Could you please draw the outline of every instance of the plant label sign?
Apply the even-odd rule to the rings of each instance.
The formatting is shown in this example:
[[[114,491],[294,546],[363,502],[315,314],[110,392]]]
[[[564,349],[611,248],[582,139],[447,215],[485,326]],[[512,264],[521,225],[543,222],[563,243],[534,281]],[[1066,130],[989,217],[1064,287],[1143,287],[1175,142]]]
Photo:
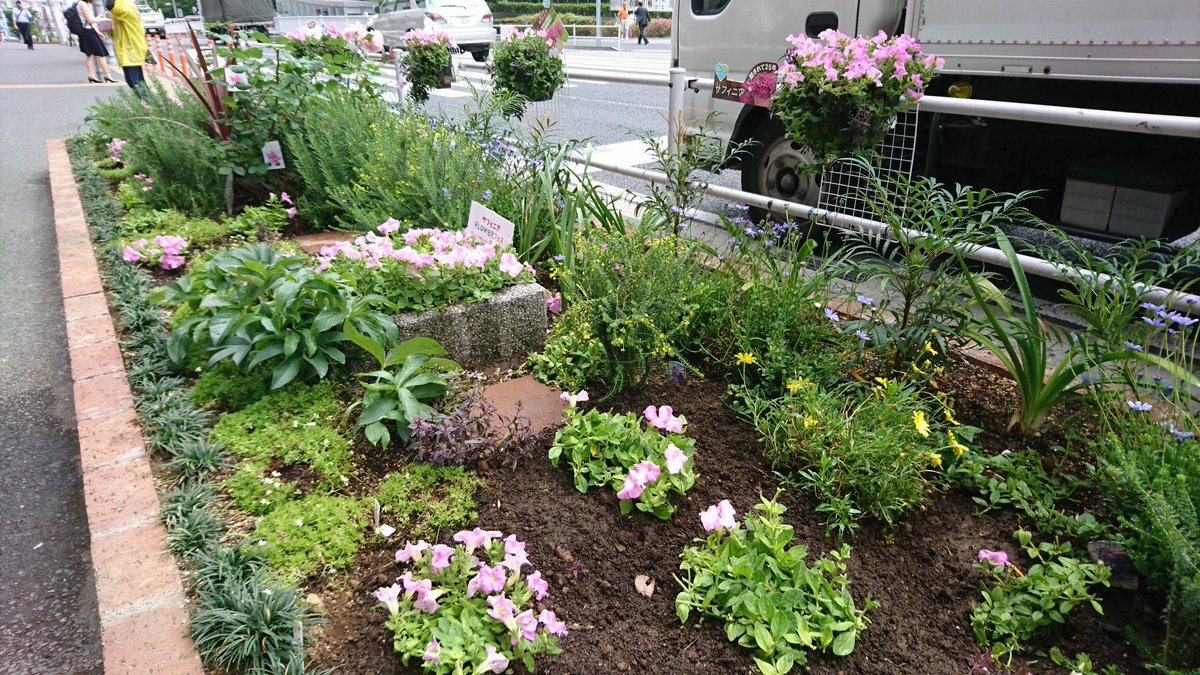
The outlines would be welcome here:
[[[471,206],[466,233],[482,243],[504,247],[512,244],[515,226],[512,222],[478,202],[473,201]]]
[[[279,141],[269,141],[262,146],[262,157],[269,170],[276,170],[285,168],[285,165]]]
[[[750,69],[744,81],[733,80],[728,77],[729,65],[722,63],[717,65],[714,69],[714,84],[712,92],[712,98],[739,102],[748,102],[743,100],[745,83],[749,82],[764,73],[775,73],[780,66],[775,62],[760,62]],[[753,104],[762,107],[769,107],[769,97],[764,99],[759,98],[753,99]]]

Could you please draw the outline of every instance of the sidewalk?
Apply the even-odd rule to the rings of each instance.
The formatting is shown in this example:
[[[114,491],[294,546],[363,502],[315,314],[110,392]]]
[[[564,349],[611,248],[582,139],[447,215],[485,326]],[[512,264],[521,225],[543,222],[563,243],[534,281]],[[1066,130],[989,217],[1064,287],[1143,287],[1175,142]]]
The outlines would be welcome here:
[[[0,133],[4,171],[0,172],[0,305],[0,464],[4,469],[0,476],[0,671],[22,673],[102,673],[98,614],[83,494],[70,365],[68,358],[45,140],[69,136],[82,126],[89,104],[116,91],[117,85],[87,84],[83,56],[77,48],[41,43],[31,52],[18,43],[0,43]]]

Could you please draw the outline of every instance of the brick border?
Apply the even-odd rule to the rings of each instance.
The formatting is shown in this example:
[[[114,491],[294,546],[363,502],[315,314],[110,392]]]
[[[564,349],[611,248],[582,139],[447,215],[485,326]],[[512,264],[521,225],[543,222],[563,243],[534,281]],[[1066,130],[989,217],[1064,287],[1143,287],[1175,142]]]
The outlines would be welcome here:
[[[147,673],[201,675],[204,671],[194,645],[188,635],[186,601],[179,570],[166,545],[166,531],[159,519],[160,505],[142,435],[138,425],[120,351],[64,139],[47,140],[50,182],[71,369],[74,382],[74,401],[101,630],[105,673]]]

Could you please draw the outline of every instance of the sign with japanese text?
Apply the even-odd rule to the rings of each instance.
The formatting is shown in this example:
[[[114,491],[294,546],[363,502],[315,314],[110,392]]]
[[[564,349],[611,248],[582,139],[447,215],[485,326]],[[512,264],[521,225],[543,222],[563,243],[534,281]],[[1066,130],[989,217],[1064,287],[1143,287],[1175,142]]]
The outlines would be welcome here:
[[[504,247],[512,244],[515,226],[512,222],[478,202],[473,201],[471,206],[466,233],[482,243]]]

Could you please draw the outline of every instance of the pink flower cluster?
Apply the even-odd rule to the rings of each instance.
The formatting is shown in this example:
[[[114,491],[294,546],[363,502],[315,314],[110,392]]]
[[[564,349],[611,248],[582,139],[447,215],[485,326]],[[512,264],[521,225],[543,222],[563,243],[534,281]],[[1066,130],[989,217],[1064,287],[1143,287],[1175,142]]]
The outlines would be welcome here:
[[[110,159],[115,162],[122,162],[122,152],[125,145],[129,143],[129,141],[114,137],[108,146]]]
[[[560,393],[560,399],[568,403],[569,407],[573,408],[580,402],[585,402],[589,400],[589,395],[586,390],[582,390],[575,394],[564,392]]]
[[[185,261],[183,254],[188,246],[187,240],[181,237],[170,235],[159,235],[154,238],[152,242],[144,238],[135,241],[124,247],[122,257],[125,262],[133,263],[144,262],[152,264],[156,262],[161,265],[162,269],[171,270],[181,267]]]
[[[320,248],[318,271],[326,270],[338,256],[351,260],[363,260],[367,267],[379,267],[383,261],[389,259],[407,263],[412,274],[419,277],[421,270],[428,267],[451,268],[457,267],[482,269],[499,254],[492,244],[480,244],[468,238],[464,233],[433,229],[413,229],[400,235],[405,245],[398,247],[391,235],[399,230],[400,222],[390,219],[377,228],[381,234],[370,233],[356,238],[353,242],[342,241]],[[528,264],[522,264],[512,252],[506,252],[499,255],[499,270],[511,278],[517,278],[523,271],[534,272]]]
[[[743,90],[738,99],[743,103],[748,104],[752,103],[757,99],[769,99],[775,92],[777,85],[777,76],[775,72],[771,71],[765,71],[757,74],[753,77],[743,83]]]
[[[457,564],[459,570],[475,570],[466,587],[466,598],[474,598],[478,593],[488,606],[487,616],[507,627],[513,646],[520,640],[530,643],[536,641],[539,628],[554,636],[566,636],[566,626],[551,610],[543,609],[537,614],[533,608],[523,610],[505,593],[517,590],[513,587],[522,577],[522,568],[530,566],[525,544],[514,535],[504,536],[500,531],[476,529],[462,530],[451,537],[457,546],[407,541],[395,555],[396,562],[428,567],[431,578],[417,579],[411,570],[400,576],[395,584],[377,589],[373,597],[393,615],[400,613],[400,597],[410,600],[412,609],[434,614],[443,606],[437,601],[448,593],[448,588],[434,588],[434,579],[440,575],[444,586],[461,580],[460,572],[447,579],[442,572]],[[524,583],[533,599],[540,602],[549,596],[549,586],[538,570],[524,576]],[[509,666],[509,659],[489,644],[486,659],[477,672],[502,673]],[[427,645],[423,655],[424,663],[440,666],[441,646],[435,636]],[[493,542],[503,541],[503,548],[493,548]]]
[[[993,551],[985,549],[981,549],[978,554],[978,559],[981,563],[986,561],[996,567],[1012,567],[1006,552],[1000,551]]]
[[[944,59],[922,53],[920,44],[911,36],[903,34],[890,38],[881,30],[874,38],[848,36],[832,28],[820,33],[816,41],[803,35],[790,35],[787,40],[795,46],[786,55],[784,63],[777,72],[777,77],[792,88],[809,78],[822,78],[829,82],[862,78],[870,80],[877,86],[884,86],[885,80],[895,80],[902,84],[908,97],[914,101],[918,100],[925,85],[923,73],[934,74],[944,66]]]
[[[720,530],[731,531],[735,529],[737,525],[735,517],[736,513],[729,500],[722,500],[717,505],[712,505],[707,509],[699,514],[704,530],[708,532]]]
[[[451,36],[446,33],[438,31],[426,32],[418,29],[414,29],[405,33],[404,40],[406,47],[437,45],[445,46],[451,48],[457,48],[457,44]]]
[[[640,498],[647,486],[656,482],[661,475],[662,470],[656,462],[649,460],[644,460],[632,468],[623,483],[622,488],[617,495],[620,500]],[[686,455],[674,443],[669,443],[664,453],[664,462],[667,472],[671,475],[677,475],[683,472],[688,459]]]
[[[564,30],[560,24],[556,23],[550,30],[535,30],[531,28],[527,30],[516,29],[509,35],[508,39],[515,42],[534,36],[543,40],[548,48],[553,49],[558,41],[565,35]],[[558,30],[554,31],[554,26],[558,26]]]
[[[153,189],[154,183],[154,179],[143,173],[137,173],[132,176],[132,180],[136,183],[141,183],[141,192],[147,192]]]
[[[653,406],[648,406],[644,411],[645,418],[656,428],[672,433],[682,433],[686,422],[686,418],[682,416],[674,416],[672,406],[661,406],[657,409]]]

